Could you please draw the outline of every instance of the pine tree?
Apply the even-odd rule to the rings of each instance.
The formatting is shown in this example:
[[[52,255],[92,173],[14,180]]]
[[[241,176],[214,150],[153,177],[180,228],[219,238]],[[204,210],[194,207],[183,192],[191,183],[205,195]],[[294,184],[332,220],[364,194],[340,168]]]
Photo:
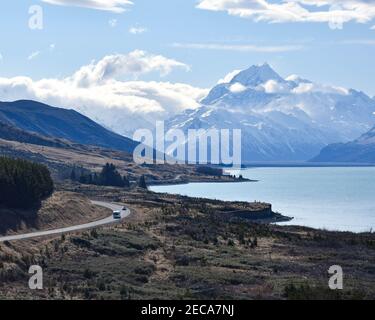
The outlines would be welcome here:
[[[19,208],[29,208],[39,204],[41,200],[51,195],[54,189],[54,185],[49,171],[46,166],[27,161],[2,157],[0,159],[0,204],[10,207]]]
[[[107,163],[103,168],[101,173],[100,174],[99,178],[101,186],[102,185],[107,186],[124,187],[124,183],[123,179],[116,169],[116,167],[112,164]]]
[[[125,176],[123,176],[124,187],[127,188],[129,188],[130,187],[130,183],[129,179]]]
[[[146,182],[145,177],[143,174],[140,178],[138,186],[141,188],[146,189],[147,189],[147,185]]]

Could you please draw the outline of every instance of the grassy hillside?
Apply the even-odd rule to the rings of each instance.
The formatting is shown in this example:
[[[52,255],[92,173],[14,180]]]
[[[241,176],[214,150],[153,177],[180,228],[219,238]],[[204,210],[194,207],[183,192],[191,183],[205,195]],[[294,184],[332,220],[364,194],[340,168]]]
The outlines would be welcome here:
[[[86,197],[70,192],[65,192],[57,191],[50,197],[42,202],[40,208],[26,209],[22,209],[0,208],[0,235],[7,235],[16,233],[29,232],[40,230],[46,230],[70,226],[77,224],[82,224],[104,218],[110,215],[110,211],[103,208],[92,205]]]
[[[0,298],[36,299],[230,299],[375,299],[375,278],[372,261],[375,257],[375,234],[357,234],[322,231],[298,227],[286,227],[250,223],[239,220],[229,220],[216,213],[226,208],[247,206],[250,210],[254,204],[236,203],[197,199],[170,195],[158,195],[148,192],[126,192],[120,189],[94,187],[84,191],[92,197],[98,196],[109,201],[118,201],[133,207],[135,213],[122,224],[59,237],[34,244],[39,251],[28,252],[19,241],[10,246],[0,245],[0,257],[6,266],[0,269],[4,286],[0,288]],[[44,290],[32,292],[26,288],[28,264],[21,261],[34,261],[42,265],[46,281]],[[328,290],[328,267],[338,264],[343,267],[345,275],[345,289],[339,292]],[[23,257],[15,260],[9,256],[9,251]]]

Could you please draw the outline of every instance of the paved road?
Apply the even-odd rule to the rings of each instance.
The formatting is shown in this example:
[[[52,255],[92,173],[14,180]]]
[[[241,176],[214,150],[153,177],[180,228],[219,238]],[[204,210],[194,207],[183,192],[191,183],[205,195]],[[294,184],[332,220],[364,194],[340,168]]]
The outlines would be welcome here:
[[[34,238],[51,235],[60,234],[88,229],[94,228],[100,226],[116,223],[129,216],[131,212],[129,209],[123,210],[124,207],[120,205],[98,201],[91,201],[92,204],[95,205],[107,208],[113,211],[121,211],[121,219],[114,219],[112,214],[107,218],[89,223],[85,224],[79,225],[63,228],[53,230],[43,231],[25,234],[15,235],[10,236],[0,237],[0,242],[19,240]]]

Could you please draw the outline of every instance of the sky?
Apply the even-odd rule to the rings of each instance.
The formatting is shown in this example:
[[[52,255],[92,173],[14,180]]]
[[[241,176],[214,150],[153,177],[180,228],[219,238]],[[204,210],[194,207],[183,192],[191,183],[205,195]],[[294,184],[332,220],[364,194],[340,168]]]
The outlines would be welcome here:
[[[2,0],[0,4],[0,100],[32,98],[60,105],[71,104],[93,109],[107,103],[109,107],[125,107],[133,112],[139,108],[153,112],[169,112],[196,106],[198,101],[221,79],[234,70],[244,69],[252,65],[267,62],[283,77],[293,74],[321,83],[360,90],[375,97],[375,0],[161,0],[157,1],[143,0]],[[44,11],[42,29],[32,29],[29,25],[36,5]]]

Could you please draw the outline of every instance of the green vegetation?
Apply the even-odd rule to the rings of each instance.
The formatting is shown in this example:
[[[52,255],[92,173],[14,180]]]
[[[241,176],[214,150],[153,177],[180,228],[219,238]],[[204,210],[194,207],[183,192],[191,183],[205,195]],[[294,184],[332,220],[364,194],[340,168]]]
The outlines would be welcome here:
[[[130,183],[127,177],[122,177],[116,168],[114,164],[107,163],[102,169],[101,173],[99,175],[96,173],[81,171],[81,175],[79,176],[78,181],[83,184],[104,186],[123,187],[130,187]],[[77,182],[77,175],[76,168],[71,171],[70,179]]]
[[[98,178],[99,180],[99,184],[106,186],[112,186],[125,187],[125,182],[126,178],[121,177],[121,176],[116,169],[116,167],[112,164],[107,163],[103,168]]]
[[[41,200],[51,195],[54,189],[54,185],[49,171],[46,166],[27,161],[2,157],[0,159],[0,204],[12,208],[28,208],[33,207],[39,204]]]

